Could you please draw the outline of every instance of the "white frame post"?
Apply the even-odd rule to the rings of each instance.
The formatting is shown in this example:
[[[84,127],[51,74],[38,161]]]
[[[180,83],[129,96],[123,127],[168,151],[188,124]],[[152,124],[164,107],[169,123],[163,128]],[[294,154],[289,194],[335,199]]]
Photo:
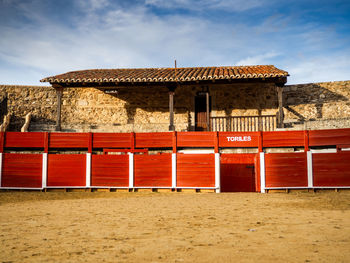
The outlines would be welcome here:
[[[1,189],[2,181],[2,162],[3,158],[2,157],[3,153],[0,153],[0,187]]]
[[[313,168],[312,153],[311,151],[307,151],[307,170],[308,182],[308,186],[309,188],[313,188]]]
[[[177,186],[177,157],[176,153],[172,153],[172,188],[176,188]]]
[[[263,152],[261,152],[259,153],[260,157],[260,183],[261,193],[265,193],[265,186],[266,188],[265,181],[265,153]]]
[[[214,154],[215,156],[215,191],[216,193],[220,193],[221,191],[220,173],[220,153],[216,153]]]
[[[47,186],[47,173],[48,157],[48,153],[43,153],[42,156],[42,189],[45,189]]]
[[[86,153],[86,186],[87,188],[91,187],[91,155],[93,154],[89,153]]]
[[[128,153],[129,157],[129,188],[134,188],[134,153],[130,153],[130,152]]]

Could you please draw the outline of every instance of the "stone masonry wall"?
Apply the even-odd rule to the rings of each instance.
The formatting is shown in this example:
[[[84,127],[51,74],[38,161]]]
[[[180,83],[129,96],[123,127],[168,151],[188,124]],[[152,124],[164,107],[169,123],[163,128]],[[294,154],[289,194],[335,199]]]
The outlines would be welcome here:
[[[72,88],[64,90],[62,101],[62,125],[63,131],[83,132],[141,132],[168,131],[169,117],[168,92],[166,88],[156,87],[132,87],[128,88],[119,88],[117,95],[106,94],[101,90],[93,88]],[[350,127],[350,81],[289,85],[284,88],[284,110],[286,129],[310,129]],[[53,130],[55,125],[57,104],[55,90],[51,87],[0,85],[0,117],[2,123],[3,115],[8,112],[12,113],[10,130],[19,131],[24,122],[24,117],[27,113],[32,112],[32,120],[29,130],[34,131]],[[277,97],[275,84],[233,84],[229,86],[210,86],[209,91],[211,99],[211,116],[229,116],[272,115],[277,113]],[[195,97],[197,93],[207,89],[207,87],[181,86],[176,89],[174,98],[175,126],[178,131],[194,130],[195,108]]]

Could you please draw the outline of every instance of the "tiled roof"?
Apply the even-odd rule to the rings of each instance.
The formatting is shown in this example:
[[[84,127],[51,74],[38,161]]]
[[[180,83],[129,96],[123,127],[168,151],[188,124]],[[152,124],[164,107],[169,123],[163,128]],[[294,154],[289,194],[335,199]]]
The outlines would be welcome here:
[[[288,72],[279,69],[271,65],[259,65],[257,66],[237,66],[215,67],[198,67],[176,68],[146,68],[124,69],[98,69],[75,71],[70,72],[42,79],[41,82],[60,83],[96,83],[141,82],[171,82],[178,81],[185,82],[207,80],[232,79],[260,79],[282,77],[288,77]]]

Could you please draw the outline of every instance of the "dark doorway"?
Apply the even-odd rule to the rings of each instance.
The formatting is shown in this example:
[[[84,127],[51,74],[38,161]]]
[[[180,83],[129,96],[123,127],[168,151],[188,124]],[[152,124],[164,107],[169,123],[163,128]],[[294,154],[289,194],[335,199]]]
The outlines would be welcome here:
[[[221,178],[221,192],[256,192],[256,185],[254,159],[254,154],[221,154],[221,164],[220,168]]]
[[[202,94],[197,95],[195,98],[195,130],[198,131],[206,131],[210,129],[208,129],[207,116],[207,98],[205,92],[202,96]],[[211,104],[211,98],[209,95],[209,116],[210,118]]]

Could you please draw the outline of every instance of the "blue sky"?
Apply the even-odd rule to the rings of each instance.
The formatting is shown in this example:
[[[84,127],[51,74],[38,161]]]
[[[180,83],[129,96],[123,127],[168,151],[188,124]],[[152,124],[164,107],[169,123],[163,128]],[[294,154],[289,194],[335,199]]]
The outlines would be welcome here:
[[[329,1],[237,0],[137,0],[133,1],[87,0],[0,0],[0,84],[38,85],[41,78],[74,70],[100,68],[169,67],[173,67],[175,58],[179,67],[272,64],[290,73],[288,84],[328,81],[350,80],[350,1]]]

